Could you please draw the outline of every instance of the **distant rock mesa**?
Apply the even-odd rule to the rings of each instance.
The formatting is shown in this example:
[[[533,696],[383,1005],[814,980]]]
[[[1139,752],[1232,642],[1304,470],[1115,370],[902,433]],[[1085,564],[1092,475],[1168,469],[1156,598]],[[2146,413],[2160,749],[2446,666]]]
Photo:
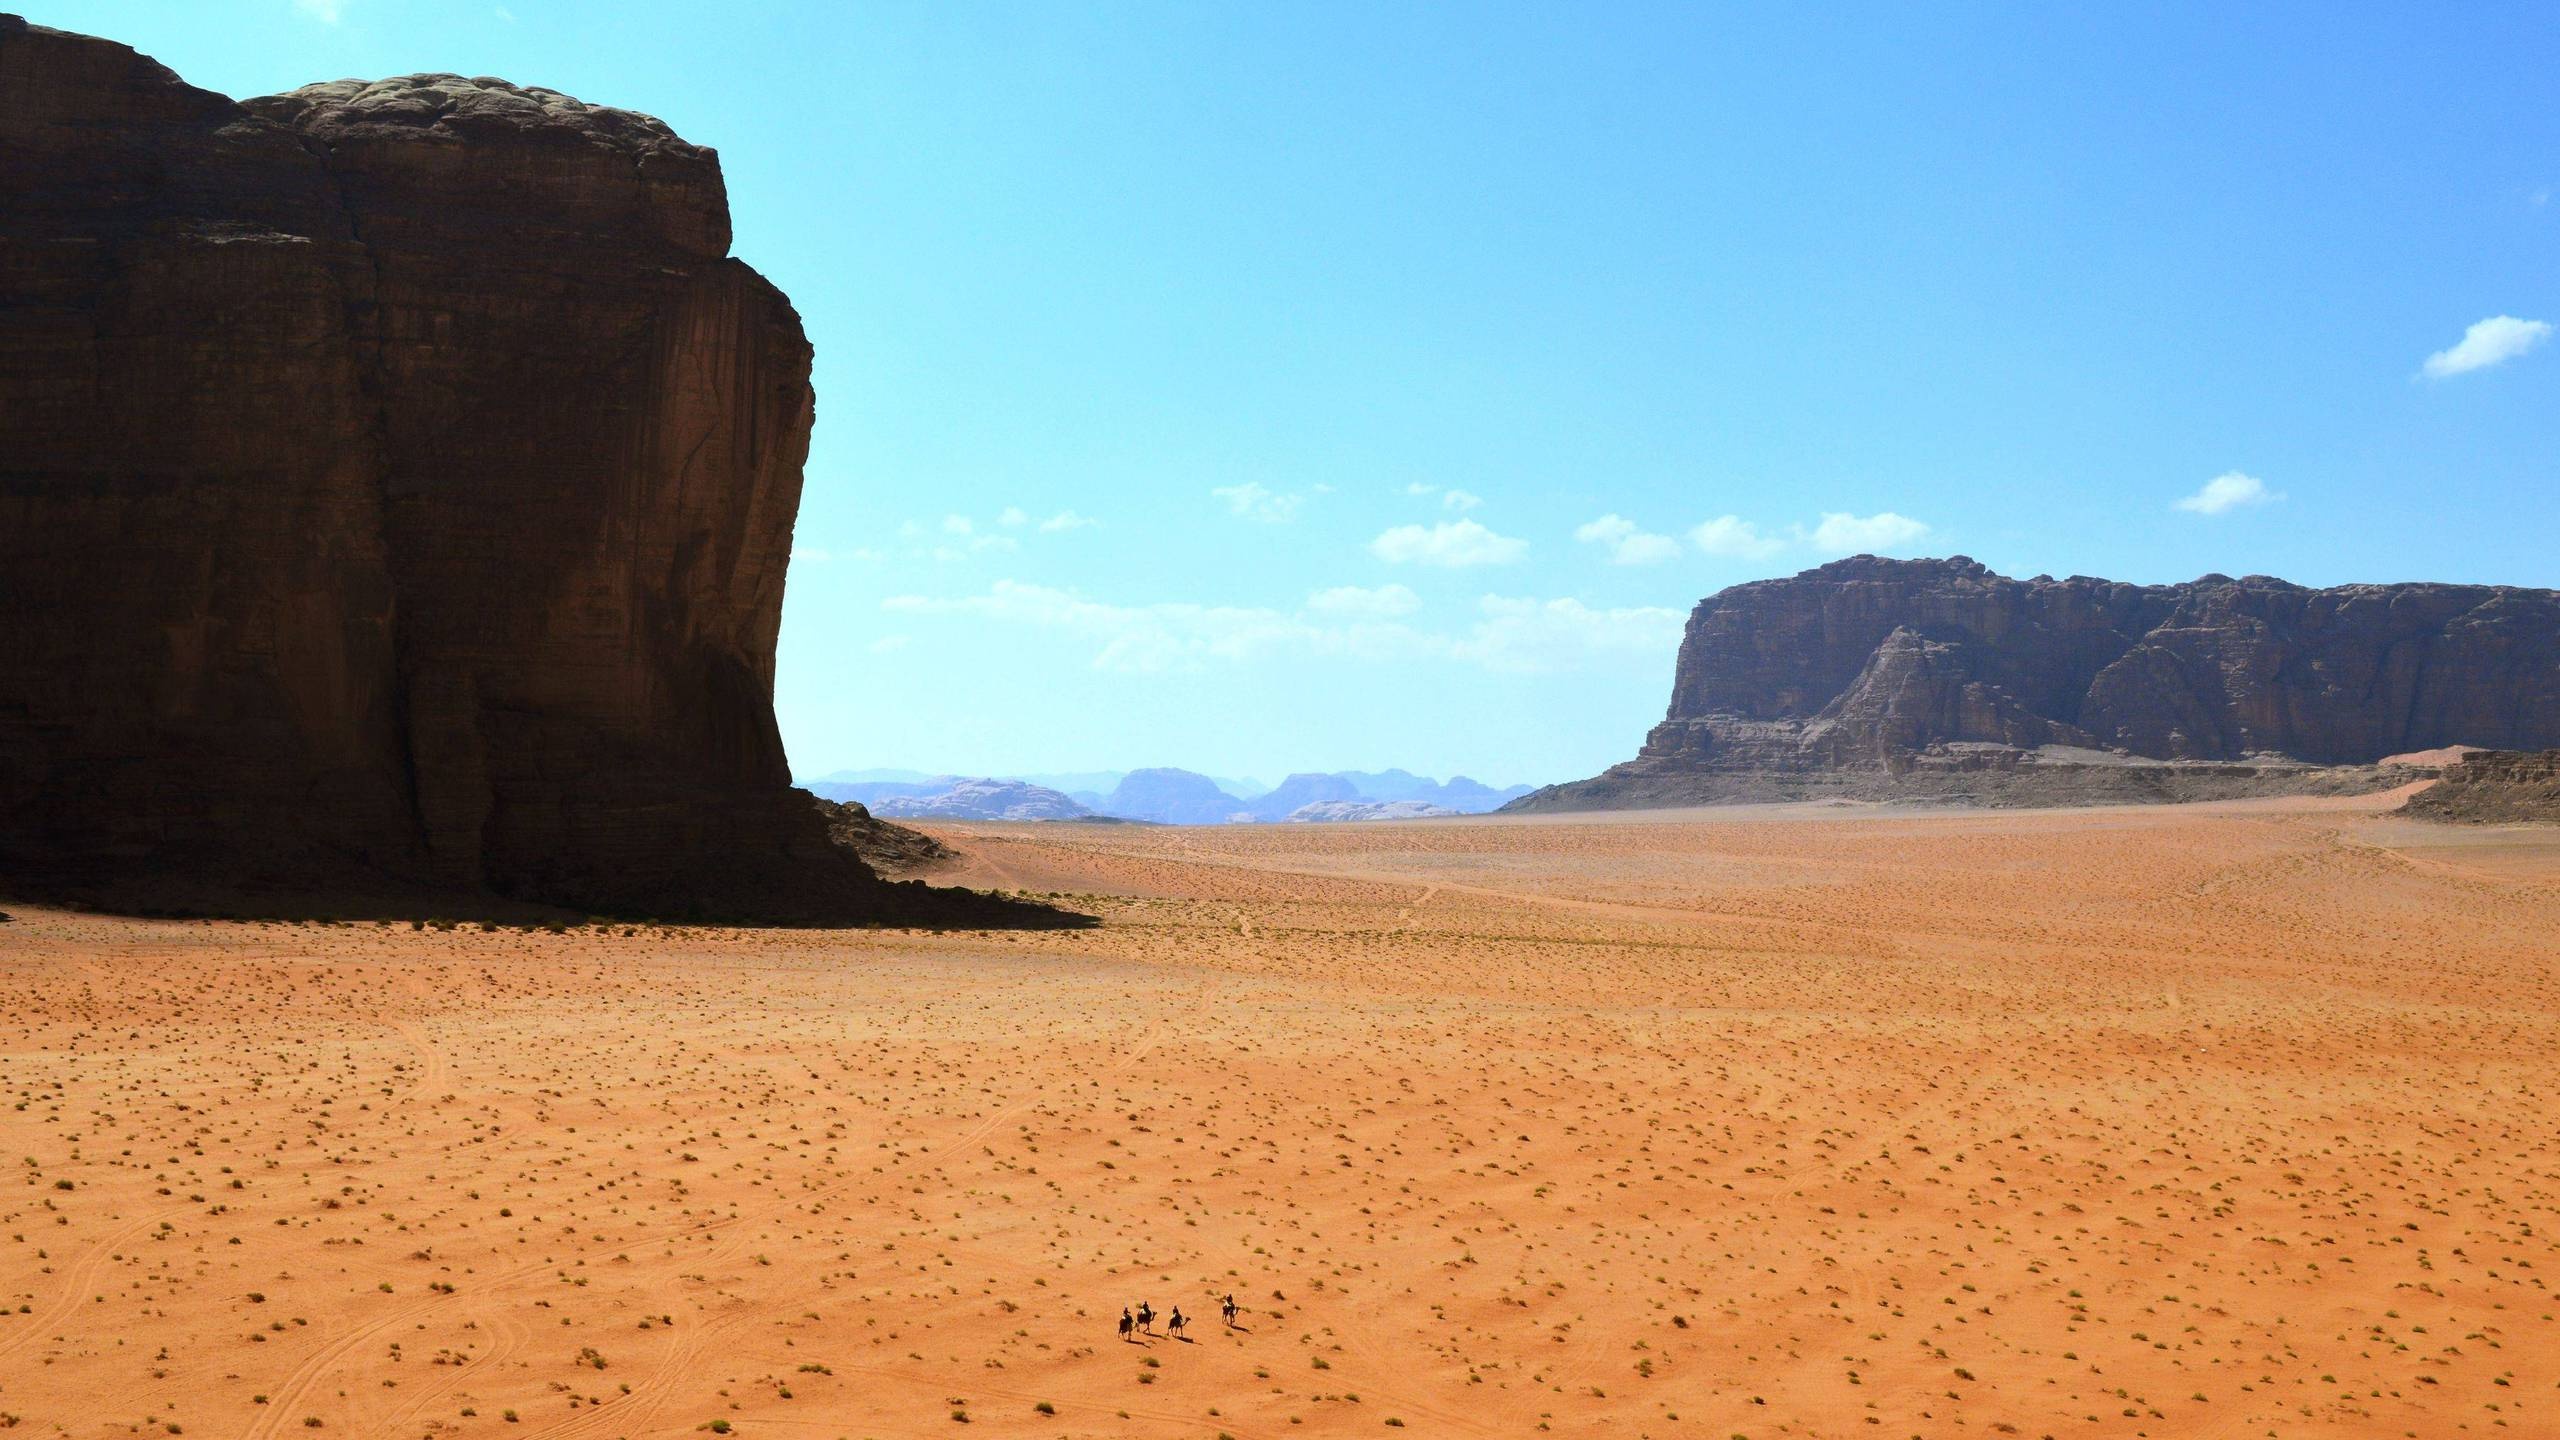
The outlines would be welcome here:
[[[999,821],[1050,821],[1088,818],[1091,812],[1071,798],[1052,789],[1016,780],[969,778],[955,781],[931,795],[895,796],[873,802],[874,813],[888,818]]]
[[[2010,580],[1967,558],[1900,561],[1860,555],[1787,578],[1734,586],[1698,604],[1686,628],[1667,716],[1635,758],[1592,779],[1539,790],[1506,809],[1561,810],[1811,798],[1954,798],[1994,804],[2199,799],[2230,795],[2368,790],[2412,777],[2378,767],[2387,756],[2456,744],[2518,749],[2560,745],[2560,592],[2520,588],[2416,583],[2308,589],[2264,576],[2147,586],[2087,578]]]
[[[1453,817],[1462,813],[1419,800],[1376,801],[1372,800],[1328,800],[1307,803],[1282,818],[1289,823],[1331,823],[1400,820]]]
[[[900,900],[828,836],[825,817],[791,788],[771,704],[774,647],[813,411],[809,343],[782,293],[734,258],[718,157],[648,117],[492,79],[431,75],[322,84],[235,105],[120,45],[0,18],[0,616],[0,863],[15,883],[106,887],[183,877],[256,887],[389,884],[464,890],[607,912],[825,920],[877,917]]]

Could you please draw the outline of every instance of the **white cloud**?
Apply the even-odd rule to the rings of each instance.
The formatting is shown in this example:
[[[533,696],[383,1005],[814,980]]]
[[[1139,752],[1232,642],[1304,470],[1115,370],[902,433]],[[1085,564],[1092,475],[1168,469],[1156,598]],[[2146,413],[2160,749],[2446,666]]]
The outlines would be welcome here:
[[[1450,568],[1509,563],[1520,558],[1528,548],[1526,541],[1497,534],[1472,520],[1444,521],[1428,527],[1412,524],[1394,527],[1380,534],[1369,546],[1374,554],[1391,563],[1415,563]]]
[[[1595,609],[1574,598],[1541,600],[1487,595],[1479,603],[1480,617],[1469,634],[1452,645],[1452,655],[1504,673],[1533,673],[1582,668],[1603,657],[1639,657],[1655,664],[1666,659],[1680,639],[1686,616],[1681,611],[1659,607]]]
[[[1703,554],[1731,558],[1765,558],[1785,548],[1785,540],[1762,534],[1756,525],[1730,513],[1701,523],[1690,531],[1690,539]]]
[[[344,0],[294,0],[294,8],[306,15],[323,23],[334,25],[339,23],[343,17]]]
[[[1202,670],[1212,664],[1245,663],[1276,652],[1347,658],[1376,663],[1457,662],[1504,673],[1568,672],[1626,660],[1657,668],[1680,636],[1684,613],[1666,608],[1597,609],[1571,598],[1551,600],[1486,596],[1479,603],[1477,617],[1464,634],[1445,634],[1408,623],[1422,602],[1405,586],[1337,587],[1314,592],[1299,610],[1170,602],[1126,606],[1092,599],[1072,591],[1006,580],[977,595],[950,598],[902,595],[881,602],[891,614],[961,616],[1076,635],[1096,646],[1090,663],[1097,669],[1130,673]]]
[[[2463,337],[2456,345],[2428,356],[2421,372],[2430,379],[2443,379],[2500,364],[2529,352],[2549,337],[2553,327],[2547,322],[2500,315],[2477,321],[2466,329]]]
[[[817,564],[826,564],[831,562],[834,557],[828,550],[817,547],[795,547],[790,551],[790,558],[793,562]]]
[[[1888,554],[1917,542],[1931,533],[1931,527],[1920,521],[1887,510],[1863,517],[1844,512],[1824,512],[1818,524],[1808,532],[1798,528],[1799,539],[1818,552],[1834,555],[1865,553]]]
[[[2222,514],[2239,507],[2261,505],[2284,499],[2283,494],[2271,490],[2258,478],[2235,470],[2211,478],[2196,493],[2174,501],[2174,509],[2210,516]]]
[[[883,608],[894,613],[958,614],[1079,634],[1099,644],[1091,664],[1097,669],[1133,673],[1196,669],[1210,660],[1237,662],[1279,646],[1380,659],[1430,648],[1426,640],[1403,625],[1353,620],[1334,623],[1265,607],[1203,605],[1178,601],[1132,606],[1090,600],[1076,592],[1008,580],[998,582],[984,595],[947,599],[908,595],[885,599]]]
[[[1256,482],[1246,482],[1238,485],[1212,488],[1211,495],[1226,502],[1231,513],[1263,524],[1285,523],[1293,519],[1305,498],[1299,494],[1275,492]]]
[[[1578,527],[1574,534],[1578,541],[1600,544],[1609,551],[1612,563],[1620,565],[1652,564],[1678,558],[1680,551],[1677,541],[1668,536],[1643,531],[1634,523],[1612,512]]]
[[[1420,599],[1412,590],[1400,584],[1391,584],[1381,587],[1338,586],[1310,593],[1305,609],[1313,614],[1342,619],[1389,620],[1410,616],[1420,608]]]
[[[1482,503],[1482,497],[1466,490],[1454,487],[1445,487],[1419,482],[1411,482],[1404,487],[1403,493],[1410,497],[1427,498],[1437,496],[1444,510],[1461,513],[1475,509]]]
[[[891,634],[882,636],[870,642],[866,648],[873,654],[888,654],[912,644],[912,637],[904,634]]]
[[[1070,509],[1039,519],[1018,505],[1005,506],[998,514],[990,529],[966,514],[950,513],[931,525],[910,519],[898,527],[899,537],[913,543],[912,555],[950,564],[986,552],[1012,552],[1021,549],[1021,540],[1011,532],[1055,534],[1093,526],[1100,522]],[[856,552],[856,558],[878,559],[876,552]]]
[[[950,514],[943,518],[940,528],[947,540],[927,551],[936,562],[951,563],[988,551],[1010,552],[1019,549],[1019,542],[1011,536],[981,533],[970,516]]]

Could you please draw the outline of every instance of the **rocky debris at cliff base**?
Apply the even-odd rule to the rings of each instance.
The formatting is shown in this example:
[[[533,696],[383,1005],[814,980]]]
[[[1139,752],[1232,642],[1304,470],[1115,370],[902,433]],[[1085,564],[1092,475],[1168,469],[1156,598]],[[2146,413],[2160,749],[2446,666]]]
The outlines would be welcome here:
[[[812,795],[811,801],[825,819],[831,841],[851,850],[873,870],[883,875],[897,875],[957,859],[957,853],[929,834],[880,819],[859,803],[832,801]]]
[[[1629,761],[1590,779],[1542,789],[1504,807],[1506,814],[1812,801],[1968,805],[2001,808],[2047,808],[2089,804],[2176,803],[2283,796],[2346,796],[2391,788],[2429,773],[2421,769],[2380,766],[2316,766],[2278,761],[2260,763],[2161,761],[2060,747],[2021,750],[1995,746],[1950,745],[1904,755],[1898,765],[1816,769],[1690,768]]]
[[[2560,823],[2560,748],[2535,752],[2474,750],[2445,767],[2436,782],[2417,792],[2402,807],[2404,814],[2433,821],[2471,824]]]

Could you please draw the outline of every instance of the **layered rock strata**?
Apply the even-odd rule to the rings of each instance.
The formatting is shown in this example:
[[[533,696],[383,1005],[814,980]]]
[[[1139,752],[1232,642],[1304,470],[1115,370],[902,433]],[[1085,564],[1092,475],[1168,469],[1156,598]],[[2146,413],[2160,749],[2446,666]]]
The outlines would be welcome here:
[[[2531,752],[2476,750],[2445,766],[2439,780],[2414,794],[2403,807],[2407,813],[2425,819],[2464,823],[2560,823],[2560,749]]]
[[[1967,558],[1903,561],[1861,556],[1785,578],[1732,587],[1700,603],[1685,630],[1668,713],[1634,759],[1594,778],[1525,796],[1514,808],[1563,809],[1839,796],[1968,798],[2007,803],[2206,798],[2272,792],[2349,791],[2407,778],[2384,758],[2456,743],[2519,748],[2560,744],[2560,595],[2550,590],[2437,584],[2354,585],[2316,591],[2260,575],[2148,586],[2085,578],[2011,580]]]

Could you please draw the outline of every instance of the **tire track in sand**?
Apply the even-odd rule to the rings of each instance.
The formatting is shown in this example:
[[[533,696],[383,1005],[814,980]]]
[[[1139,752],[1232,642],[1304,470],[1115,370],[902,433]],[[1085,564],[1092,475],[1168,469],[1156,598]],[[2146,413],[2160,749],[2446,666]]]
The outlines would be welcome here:
[[[0,1358],[5,1358],[41,1338],[48,1331],[60,1326],[78,1311],[84,1296],[91,1294],[110,1257],[149,1238],[158,1222],[173,1211],[160,1211],[135,1220],[92,1243],[69,1267],[57,1295],[6,1339],[0,1339]]]

